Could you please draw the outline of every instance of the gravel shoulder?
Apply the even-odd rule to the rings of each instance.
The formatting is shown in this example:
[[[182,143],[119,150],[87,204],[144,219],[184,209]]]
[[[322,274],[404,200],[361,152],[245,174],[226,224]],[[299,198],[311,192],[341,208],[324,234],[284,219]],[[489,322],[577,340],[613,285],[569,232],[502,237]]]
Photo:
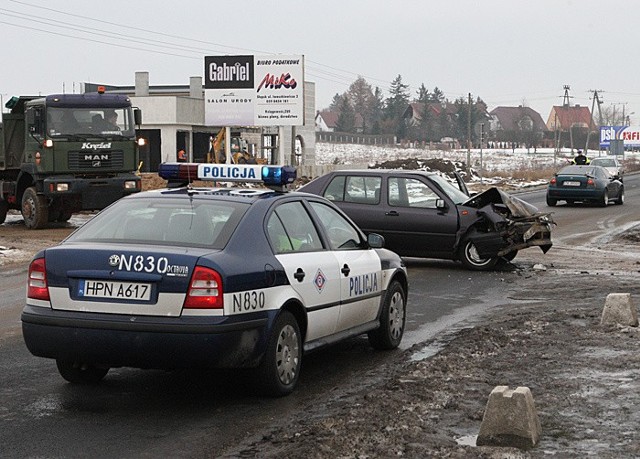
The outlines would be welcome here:
[[[629,257],[639,233],[633,232],[618,237],[607,252],[552,250],[545,256],[547,270],[533,269],[540,256],[527,260],[525,251],[513,262],[519,276],[518,286],[505,287],[505,305],[491,311],[491,316],[439,338],[439,342],[427,342],[404,352],[403,358],[391,357],[379,373],[388,375],[384,380],[350,395],[337,398],[327,395],[324,409],[309,409],[305,414],[228,452],[227,457],[322,458],[326,457],[355,458],[391,457],[510,458],[546,457],[581,458],[587,456],[603,458],[636,457],[640,455],[637,428],[640,422],[640,413],[635,407],[640,401],[640,332],[637,327],[600,324],[605,298],[610,293],[631,293],[632,298],[640,296],[638,254]],[[500,384],[514,389],[523,385],[531,390],[542,429],[542,439],[534,449],[526,450],[506,447],[474,446],[489,395]],[[441,350],[429,359],[413,360],[422,346]]]

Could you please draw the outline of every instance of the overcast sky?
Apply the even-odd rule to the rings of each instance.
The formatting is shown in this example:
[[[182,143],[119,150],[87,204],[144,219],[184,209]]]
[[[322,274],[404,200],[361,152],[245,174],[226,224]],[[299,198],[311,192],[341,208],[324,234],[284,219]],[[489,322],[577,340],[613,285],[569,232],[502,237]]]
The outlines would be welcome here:
[[[150,84],[188,84],[191,76],[203,76],[204,56],[227,54],[299,54],[305,56],[305,77],[316,84],[316,109],[328,107],[334,94],[344,92],[359,74],[387,95],[391,81],[400,74],[414,96],[422,82],[430,90],[438,86],[450,101],[470,93],[483,99],[491,108],[526,104],[539,112],[546,123],[552,105],[561,105],[564,85],[569,85],[573,104],[592,106],[593,90],[598,90],[604,108],[615,106],[617,111],[625,110],[634,125],[640,125],[640,1],[622,0],[613,3],[600,0],[361,0],[252,1],[246,0],[183,0],[178,2],[151,0],[93,2],[85,0],[0,0],[0,83],[3,101],[13,95],[78,91],[80,81],[133,86],[135,71],[149,71]]]

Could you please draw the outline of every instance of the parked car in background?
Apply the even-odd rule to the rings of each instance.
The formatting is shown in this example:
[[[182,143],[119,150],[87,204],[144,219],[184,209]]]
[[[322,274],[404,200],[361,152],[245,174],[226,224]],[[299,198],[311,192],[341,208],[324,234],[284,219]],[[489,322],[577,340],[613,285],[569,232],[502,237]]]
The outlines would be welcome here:
[[[623,181],[623,177],[624,169],[622,164],[620,160],[614,156],[603,156],[601,157],[595,158],[590,161],[590,165],[601,166],[605,168],[613,177],[617,178],[621,181]]]
[[[403,256],[449,259],[461,261],[465,267],[475,270],[490,270],[498,263],[511,261],[521,249],[538,246],[546,253],[552,245],[551,230],[553,223],[549,213],[540,213],[537,208],[496,188],[492,188],[470,198],[464,184],[458,176],[458,188],[438,174],[424,171],[371,169],[334,171],[318,178],[301,187],[300,191],[316,194],[329,199],[345,212],[366,233],[379,233],[385,237],[385,247]]]
[[[587,165],[574,165],[566,166],[556,173],[549,183],[547,188],[546,201],[548,206],[555,206],[559,200],[564,200],[569,206],[577,202],[589,202],[605,206],[612,202],[621,206],[624,202],[624,185],[618,177],[611,175],[605,167],[592,164]]]

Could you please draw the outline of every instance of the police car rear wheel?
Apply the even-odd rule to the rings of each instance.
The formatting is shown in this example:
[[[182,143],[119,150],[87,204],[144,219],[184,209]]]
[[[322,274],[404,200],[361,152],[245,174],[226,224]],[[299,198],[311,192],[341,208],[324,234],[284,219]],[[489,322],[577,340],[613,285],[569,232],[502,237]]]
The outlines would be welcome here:
[[[77,384],[95,384],[101,381],[108,372],[109,368],[96,367],[89,364],[81,364],[57,359],[56,362],[59,373],[63,378],[69,382]]]
[[[297,383],[301,366],[302,346],[299,326],[293,315],[287,311],[282,311],[276,320],[268,344],[267,349],[258,370],[258,381],[261,386],[261,391],[267,395],[274,396],[282,396],[291,393],[294,389]]]
[[[387,291],[380,319],[380,327],[368,333],[368,338],[371,345],[374,349],[383,350],[388,350],[396,348],[400,343],[402,339],[406,320],[405,302],[406,294],[400,282],[396,281],[392,281]]]

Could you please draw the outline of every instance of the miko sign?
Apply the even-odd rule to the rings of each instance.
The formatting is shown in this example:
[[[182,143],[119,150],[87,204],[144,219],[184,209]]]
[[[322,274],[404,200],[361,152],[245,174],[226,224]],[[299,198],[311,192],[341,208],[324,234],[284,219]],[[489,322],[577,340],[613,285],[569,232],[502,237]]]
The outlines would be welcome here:
[[[608,148],[611,144],[611,140],[622,140],[625,146],[635,147],[640,146],[640,128],[631,126],[600,126],[600,148]]]
[[[205,92],[205,124],[212,126],[298,126],[304,124],[304,56],[296,55],[284,56],[280,55],[258,56],[205,56],[204,80]]]

